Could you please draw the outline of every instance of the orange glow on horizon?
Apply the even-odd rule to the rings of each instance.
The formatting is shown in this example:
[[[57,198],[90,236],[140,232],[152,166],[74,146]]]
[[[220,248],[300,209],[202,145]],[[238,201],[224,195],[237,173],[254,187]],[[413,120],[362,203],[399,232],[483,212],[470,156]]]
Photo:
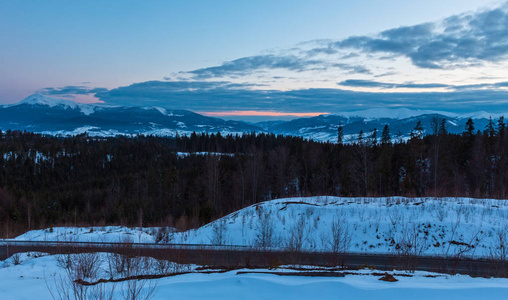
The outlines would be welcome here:
[[[231,116],[261,116],[280,117],[285,116],[306,117],[313,117],[325,114],[330,114],[326,112],[318,112],[302,113],[284,112],[262,111],[252,111],[235,111],[213,112],[199,112],[202,114],[208,116],[218,117]]]

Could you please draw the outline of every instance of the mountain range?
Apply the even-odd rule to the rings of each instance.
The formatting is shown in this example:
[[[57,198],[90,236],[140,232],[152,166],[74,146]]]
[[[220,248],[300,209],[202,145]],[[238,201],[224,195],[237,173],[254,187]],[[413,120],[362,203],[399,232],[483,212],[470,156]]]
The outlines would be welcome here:
[[[139,134],[167,136],[183,135],[198,132],[229,134],[240,134],[246,132],[268,132],[278,134],[299,136],[316,140],[336,142],[339,123],[343,128],[345,141],[351,141],[357,138],[359,132],[363,131],[367,137],[376,128],[379,137],[384,126],[388,124],[392,138],[407,138],[415,127],[420,120],[426,133],[432,133],[431,124],[433,119],[441,120],[445,118],[448,131],[452,133],[460,133],[464,131],[466,121],[470,118],[474,121],[476,130],[484,130],[491,116],[496,123],[499,117],[506,114],[491,114],[484,112],[471,113],[462,115],[446,112],[400,108],[396,109],[374,109],[336,114],[323,115],[309,118],[300,118],[289,121],[273,121],[254,123],[231,121],[205,116],[186,110],[173,110],[157,107],[141,107],[111,106],[100,104],[82,104],[67,100],[49,97],[39,94],[34,94],[15,104],[0,106],[0,129],[4,131],[9,130],[24,130],[48,135],[65,136],[80,134],[86,132],[91,136],[109,136]]]

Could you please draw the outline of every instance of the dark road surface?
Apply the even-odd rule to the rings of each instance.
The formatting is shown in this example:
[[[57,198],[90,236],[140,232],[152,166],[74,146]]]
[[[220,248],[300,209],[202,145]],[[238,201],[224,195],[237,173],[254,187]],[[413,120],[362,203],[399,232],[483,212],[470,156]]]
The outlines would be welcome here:
[[[417,270],[453,274],[459,273],[474,276],[495,277],[508,277],[508,263],[506,262],[484,259],[465,259],[438,257],[404,257],[388,254],[362,254],[356,253],[338,254],[319,252],[304,252],[270,251],[248,247],[236,246],[175,245],[149,244],[99,243],[64,242],[6,242],[0,242],[0,261],[18,252],[37,251],[53,254],[87,252],[113,252],[133,256],[148,256],[161,259],[166,259],[180,263],[188,263],[234,269],[248,267],[266,268],[287,265],[343,266],[347,268],[359,268],[366,267],[381,270]]]

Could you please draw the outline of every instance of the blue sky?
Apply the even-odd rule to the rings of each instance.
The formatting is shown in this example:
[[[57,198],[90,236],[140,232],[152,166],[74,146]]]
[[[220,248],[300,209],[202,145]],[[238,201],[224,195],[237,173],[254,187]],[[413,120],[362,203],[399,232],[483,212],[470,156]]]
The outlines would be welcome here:
[[[330,113],[380,107],[403,107],[464,112],[480,110],[495,112],[508,111],[508,4],[503,1],[432,0],[422,1],[389,0],[335,1],[96,1],[20,1],[0,2],[0,103],[14,103],[35,92],[84,102],[99,101],[114,105],[149,105],[190,110],[231,118],[242,118],[249,114]]]

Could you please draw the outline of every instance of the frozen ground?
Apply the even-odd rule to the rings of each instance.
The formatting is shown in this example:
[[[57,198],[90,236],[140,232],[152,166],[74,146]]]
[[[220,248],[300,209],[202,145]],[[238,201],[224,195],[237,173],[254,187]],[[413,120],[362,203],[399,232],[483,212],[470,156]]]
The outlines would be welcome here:
[[[154,299],[319,299],[434,299],[505,299],[508,291],[508,279],[500,279],[472,278],[468,276],[452,276],[419,272],[412,274],[394,271],[397,282],[389,282],[379,281],[380,275],[371,275],[377,271],[361,270],[345,277],[316,277],[280,276],[269,274],[239,274],[235,271],[208,274],[196,273],[167,277],[147,283],[146,287],[157,283],[156,293]],[[48,300],[52,299],[49,288],[55,291],[55,280],[65,275],[65,271],[58,263],[56,257],[32,253],[20,255],[20,264],[14,265],[13,257],[0,264],[0,299],[29,299]],[[122,299],[121,294],[127,288],[125,283],[115,285],[115,299]],[[252,272],[289,272],[285,269],[280,270],[238,270]],[[98,277],[108,278],[107,264],[103,263],[104,268],[99,273]],[[106,283],[103,287],[108,290],[113,287],[114,283]],[[101,253],[100,256],[103,260],[109,254]],[[190,266],[186,269],[196,272],[194,267]],[[412,275],[410,277],[399,276],[400,274]]]

